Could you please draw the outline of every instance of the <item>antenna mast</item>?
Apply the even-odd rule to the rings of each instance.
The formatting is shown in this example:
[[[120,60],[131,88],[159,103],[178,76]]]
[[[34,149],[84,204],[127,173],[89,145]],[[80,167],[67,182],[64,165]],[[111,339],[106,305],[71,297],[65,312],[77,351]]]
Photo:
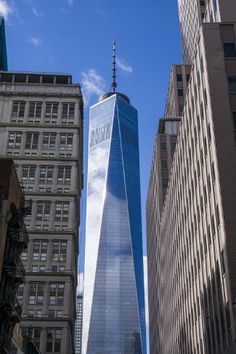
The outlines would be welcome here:
[[[112,86],[111,84],[112,92],[115,93],[116,91],[117,86],[116,77],[116,42],[114,39],[113,43],[113,47],[112,64]]]

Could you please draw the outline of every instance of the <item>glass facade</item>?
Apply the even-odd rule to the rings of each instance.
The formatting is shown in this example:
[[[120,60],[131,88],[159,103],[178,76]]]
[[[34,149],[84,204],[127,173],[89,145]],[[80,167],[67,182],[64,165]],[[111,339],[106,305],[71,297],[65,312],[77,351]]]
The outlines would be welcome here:
[[[5,29],[4,18],[0,16],[0,70],[2,71],[6,71],[8,70],[7,55],[6,44]]]
[[[90,118],[89,145],[89,156],[87,202],[84,300],[83,321],[83,354],[146,354],[146,340],[144,294],[143,263],[141,220],[139,160],[138,127],[137,111],[123,98],[119,94],[115,94],[91,107]]]

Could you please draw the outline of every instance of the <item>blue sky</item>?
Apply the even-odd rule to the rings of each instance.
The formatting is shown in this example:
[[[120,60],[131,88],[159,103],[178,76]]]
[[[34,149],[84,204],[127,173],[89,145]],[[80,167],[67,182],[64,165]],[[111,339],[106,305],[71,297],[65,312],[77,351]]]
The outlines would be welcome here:
[[[111,52],[113,39],[117,39],[118,71],[118,90],[128,94],[133,104],[139,111],[140,140],[141,181],[144,231],[145,229],[145,203],[155,134],[159,117],[163,115],[170,68],[172,63],[180,63],[181,59],[177,4],[177,0],[29,0],[0,0],[0,13],[6,17],[6,27],[9,70],[17,70],[55,72],[67,72],[72,74],[74,82],[80,82],[84,89],[86,103],[85,114],[85,145],[88,119],[88,106],[96,102],[98,95],[105,91],[109,91],[111,79]]]

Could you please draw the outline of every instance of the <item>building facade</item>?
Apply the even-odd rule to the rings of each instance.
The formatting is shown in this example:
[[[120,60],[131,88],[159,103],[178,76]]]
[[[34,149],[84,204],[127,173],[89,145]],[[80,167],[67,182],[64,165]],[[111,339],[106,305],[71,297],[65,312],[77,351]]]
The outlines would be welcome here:
[[[173,162],[172,171],[161,220],[160,236],[158,243],[160,253],[158,266],[161,270],[158,292],[160,301],[159,314],[161,318],[160,333],[161,353],[176,353],[176,347],[179,353],[235,353],[235,331],[236,327],[235,308],[236,291],[235,260],[236,244],[235,240],[236,222],[234,214],[234,207],[236,200],[236,190],[234,182],[236,175],[235,118],[236,97],[235,76],[236,53],[229,52],[229,43],[235,43],[235,24],[203,24],[201,32],[197,55],[194,61],[187,97]]]
[[[26,200],[31,200],[32,212],[25,220],[29,235],[28,252],[23,252],[22,257],[26,270],[26,284],[19,289],[18,298],[22,305],[22,326],[29,331],[42,353],[74,353],[74,336],[75,306],[77,278],[76,274],[78,249],[79,204],[82,185],[83,126],[82,97],[79,84],[72,84],[72,79],[70,75],[63,75],[28,73],[0,72],[0,154],[14,158],[19,178],[23,185]]]
[[[3,354],[9,354],[15,325],[20,322],[22,309],[20,304],[17,299],[17,291],[25,279],[25,271],[20,258],[22,252],[27,249],[28,235],[24,222],[24,218],[27,210],[24,205],[24,197],[16,173],[14,163],[12,159],[4,159],[0,158],[0,168],[1,172],[0,179],[0,233],[1,237],[0,248],[0,352]]]
[[[181,117],[183,112],[185,98],[191,71],[191,65],[176,65],[176,64],[172,66],[170,76],[168,89],[164,117]]]
[[[81,293],[79,293],[76,298],[76,315],[75,334],[75,350],[76,354],[81,354],[82,352],[82,331],[83,313],[83,294]]]
[[[199,38],[199,31],[201,26],[203,22],[234,22],[235,18],[236,4],[234,0],[178,0],[179,12],[180,24],[180,28],[182,40],[182,46],[184,62],[186,64],[191,64],[193,61],[197,47],[197,43]]]
[[[164,205],[161,216],[159,233],[157,239],[157,263],[158,331],[158,353],[193,353],[199,354],[208,353],[236,353],[235,339],[236,321],[235,311],[236,295],[235,260],[236,244],[235,240],[236,222],[234,211],[236,196],[235,180],[236,176],[235,120],[236,98],[236,78],[235,23],[203,23],[199,33],[199,41],[194,59],[181,123]]]
[[[91,107],[90,113],[88,181],[86,227],[85,273],[84,284],[83,333],[82,354],[89,354],[107,353],[112,354],[146,354],[146,346],[143,266],[140,192],[139,152],[138,133],[138,119],[136,109],[129,104],[129,99],[124,95],[117,93],[111,93],[102,97],[99,103]]]

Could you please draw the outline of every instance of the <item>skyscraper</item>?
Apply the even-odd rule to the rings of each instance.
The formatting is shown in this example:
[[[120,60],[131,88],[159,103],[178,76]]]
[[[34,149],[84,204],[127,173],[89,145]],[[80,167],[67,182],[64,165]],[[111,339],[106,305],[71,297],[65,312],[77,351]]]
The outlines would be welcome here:
[[[76,354],[81,354],[82,352],[82,330],[83,312],[83,295],[84,294],[80,293],[76,296],[76,313],[75,332],[75,350]]]
[[[26,271],[26,283],[19,288],[18,297],[22,305],[22,326],[28,330],[37,344],[42,354],[49,352],[64,353],[70,354],[74,353],[74,330],[77,275],[76,271],[78,248],[79,204],[82,182],[83,128],[82,96],[79,84],[73,84],[71,75],[32,73],[0,72],[0,155],[9,156],[13,158],[17,167],[18,176],[24,188],[26,200],[32,200],[32,213],[25,220],[29,236],[28,250],[22,253],[22,258]]]
[[[235,1],[209,1],[206,5],[203,22],[196,33],[198,42],[186,41],[187,51],[190,47],[193,55],[191,59],[192,67],[179,131],[165,198],[156,235],[156,257],[158,316],[157,331],[158,354],[188,353],[205,354],[236,354],[236,286],[235,263],[236,244],[235,240],[236,222],[234,212],[236,201],[236,147],[235,143],[236,121],[236,49],[235,22],[231,22],[233,17],[236,22]],[[155,206],[155,199],[152,203],[148,203],[148,213],[152,217]],[[193,12],[187,12],[185,18],[186,24],[192,21]],[[186,2],[186,6],[197,5],[197,1]],[[223,19],[228,22],[214,23],[216,19]],[[214,17],[212,12],[215,8],[218,17]],[[191,26],[189,32],[185,30],[190,39]],[[152,176],[157,166],[153,165]],[[191,31],[197,31],[194,26]],[[150,224],[156,221],[152,218]]]
[[[0,71],[6,71],[8,70],[7,55],[6,43],[5,30],[5,23],[4,18],[0,16]]]
[[[97,104],[91,107],[90,112],[88,180],[86,230],[85,268],[84,291],[83,326],[83,335],[82,354],[90,354],[106,353],[113,354],[146,354],[146,346],[143,266],[140,190],[138,123],[137,110],[131,105],[127,96],[116,92],[115,71],[115,55],[113,55],[114,62],[113,75],[113,92],[104,95]]]

